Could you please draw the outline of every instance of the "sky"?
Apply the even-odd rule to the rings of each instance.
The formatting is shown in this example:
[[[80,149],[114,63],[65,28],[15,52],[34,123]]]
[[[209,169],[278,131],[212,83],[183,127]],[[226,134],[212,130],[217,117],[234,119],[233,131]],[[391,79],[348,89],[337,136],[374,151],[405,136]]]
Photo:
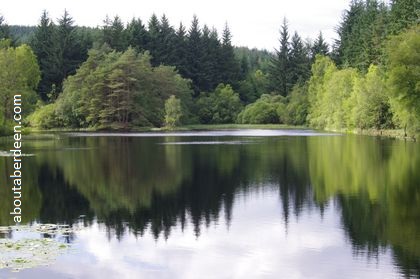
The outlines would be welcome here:
[[[120,0],[116,1],[96,0],[36,0],[1,0],[0,13],[9,25],[36,25],[39,21],[40,15],[44,9],[48,11],[51,18],[58,19],[66,8],[77,25],[92,26],[100,26],[107,15],[111,17],[119,15],[125,23],[136,17],[140,17],[145,23],[154,12],[159,16],[165,14],[169,19],[171,24],[177,26],[181,22],[189,27],[193,14],[197,15],[201,25],[206,24],[211,27],[215,27],[220,33],[227,21],[233,36],[232,41],[235,46],[245,46],[271,50],[279,46],[279,30],[285,16],[288,20],[290,33],[296,31],[305,39],[310,38],[314,39],[321,30],[324,37],[331,44],[336,36],[335,30],[341,19],[342,12],[348,8],[350,0],[246,0],[238,1],[216,0],[209,1],[179,0],[156,0],[144,1]]]
[[[379,253],[378,258],[369,260],[368,255],[356,254],[342,228],[342,222],[332,201],[327,204],[322,215],[315,209],[301,214],[298,218],[290,218],[286,232],[282,213],[279,209],[279,193],[256,192],[235,198],[233,206],[231,223],[228,227],[224,218],[220,217],[218,221],[205,228],[202,223],[200,236],[196,238],[194,229],[188,215],[185,229],[181,229],[179,225],[172,227],[168,239],[163,239],[163,235],[157,240],[153,237],[150,227],[142,237],[135,238],[130,231],[118,240],[113,236],[109,239],[104,226],[95,224],[76,232],[76,241],[73,245],[74,252],[65,254],[54,263],[38,271],[49,271],[44,274],[36,274],[37,269],[22,270],[22,277],[28,272],[35,278],[59,278],[63,277],[100,279],[105,278],[169,278],[174,279],[251,278],[337,278],[337,273],[342,278],[364,278],[377,279],[398,277],[398,271],[394,266],[391,253],[388,249]],[[273,189],[279,185],[272,185]]]

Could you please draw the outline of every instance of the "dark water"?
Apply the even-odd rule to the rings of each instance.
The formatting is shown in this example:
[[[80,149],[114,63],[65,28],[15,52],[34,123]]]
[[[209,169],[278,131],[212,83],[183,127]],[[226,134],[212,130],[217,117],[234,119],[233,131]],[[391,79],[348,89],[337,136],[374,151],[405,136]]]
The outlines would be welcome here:
[[[24,141],[24,153],[35,155],[23,158],[23,223],[50,223],[69,224],[80,229],[63,241],[71,242],[71,248],[49,265],[27,269],[14,274],[8,269],[0,269],[0,278],[383,278],[420,277],[420,145],[416,143],[370,137],[320,134],[309,131],[269,131],[250,130],[197,133],[151,134],[146,136],[119,134],[58,134]],[[13,224],[9,213],[12,209],[11,180],[7,178],[12,170],[12,157],[0,157],[0,225]],[[9,150],[11,142],[1,142],[0,150]],[[17,237],[13,233],[5,237]]]

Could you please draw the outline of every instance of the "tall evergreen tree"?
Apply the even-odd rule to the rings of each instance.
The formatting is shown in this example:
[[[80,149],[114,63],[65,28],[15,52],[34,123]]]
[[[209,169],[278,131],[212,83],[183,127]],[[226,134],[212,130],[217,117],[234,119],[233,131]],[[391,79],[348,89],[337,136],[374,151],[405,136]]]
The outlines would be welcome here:
[[[283,96],[287,96],[291,87],[291,83],[289,71],[289,41],[288,24],[286,18],[284,18],[283,23],[281,27],[280,34],[280,48],[277,50],[275,50],[275,55],[272,57],[269,69],[269,75],[270,89],[278,94]]]
[[[188,34],[188,42],[187,46],[188,52],[188,60],[187,77],[193,81],[193,89],[196,96],[199,92],[202,85],[202,70],[201,72],[202,67],[203,51],[201,38],[202,34],[199,26],[199,22],[198,17],[194,15]]]
[[[305,81],[309,78],[310,72],[310,62],[308,56],[307,50],[304,45],[300,37],[296,31],[291,39],[289,60],[290,68],[289,72],[290,76],[290,81],[292,85],[295,85],[296,83]]]
[[[6,23],[4,17],[0,15],[0,40],[3,39],[9,39],[11,38],[10,33],[9,27]]]
[[[229,28],[226,22],[223,32],[222,39],[220,60],[219,62],[221,67],[220,71],[221,75],[221,82],[225,84],[229,84],[236,88],[239,77],[240,66],[238,61],[237,61],[235,56],[234,51],[231,40],[232,36]]]
[[[202,64],[202,82],[200,90],[208,92],[214,88],[211,87],[215,85],[212,84],[213,80],[213,73],[217,71],[216,66],[215,60],[215,56],[213,56],[213,51],[210,40],[210,30],[207,25],[204,25],[202,29],[202,43],[201,41],[203,51]]]
[[[388,27],[389,21],[388,8],[385,3],[382,2],[378,4],[376,15],[375,19],[371,27],[371,31],[369,32],[368,37],[370,34],[371,42],[369,49],[368,47],[369,55],[369,59],[370,63],[377,64],[382,63],[382,58],[383,54],[382,51],[384,48],[384,44],[386,41],[386,37],[388,34],[387,25]]]
[[[148,33],[140,18],[137,19],[133,18],[131,22],[127,25],[126,32],[127,41],[128,45],[134,48],[138,51],[142,51],[146,49],[147,48],[148,38]]]
[[[404,29],[416,23],[419,23],[420,11],[420,2],[417,0],[391,0],[391,18],[390,31],[393,35]]]
[[[363,1],[359,0],[357,1],[352,1],[349,9],[344,12],[342,21],[337,30],[339,38],[335,43],[332,57],[338,65],[355,67],[364,72],[366,72],[370,64],[377,64],[381,62],[382,56],[383,45],[388,32],[387,28],[389,19],[388,8],[384,3],[380,3],[376,0],[367,0]]]
[[[345,10],[342,16],[342,20],[337,29],[337,31],[339,38],[335,41],[334,46],[333,57],[336,63],[340,65],[347,64],[348,66],[349,61],[353,61],[355,50],[361,46],[360,36],[354,32],[357,30],[357,26],[363,11],[363,2],[360,0],[351,1],[349,9]]]
[[[108,16],[105,18],[104,23],[102,30],[103,32],[103,42],[106,43],[112,48],[118,51],[122,51],[126,49],[128,44],[125,30],[124,25],[121,19],[117,16],[116,15],[112,21]]]
[[[160,41],[159,43],[160,37],[160,23],[158,18],[156,14],[152,14],[151,18],[149,19],[148,26],[149,42],[148,40],[147,48],[149,51],[152,57],[151,61],[153,66],[156,66],[160,64],[162,60],[161,61],[160,52]]]
[[[38,87],[39,96],[44,100],[48,100],[48,95],[56,85],[60,83],[60,72],[58,67],[59,63],[57,42],[56,38],[57,34],[55,25],[49,17],[47,12],[44,10],[41,16],[40,22],[36,29],[34,36],[31,42],[31,46],[38,60],[41,71],[41,80]]]
[[[313,61],[314,60],[316,55],[318,54],[326,56],[329,54],[329,47],[326,41],[325,41],[323,37],[322,32],[319,32],[319,34],[312,46],[312,50],[311,52]]]
[[[81,41],[76,32],[76,27],[74,26],[74,22],[72,18],[65,9],[63,16],[58,20],[57,33],[57,42],[58,58],[59,80],[57,84],[56,84],[58,92],[61,92],[62,81],[69,75],[74,74],[79,65],[87,58],[87,49],[84,49],[81,44]]]
[[[215,89],[217,85],[223,82],[222,79],[222,74],[220,69],[221,65],[219,62],[221,58],[221,44],[217,30],[213,27],[210,32],[208,46],[212,63],[212,67],[213,71],[211,74],[212,75],[212,79],[211,90]]]
[[[181,75],[186,77],[187,75],[187,43],[186,30],[183,24],[181,22],[176,32],[174,40],[174,55],[176,58],[174,64]]]
[[[240,64],[240,79],[243,80],[246,78],[249,73],[249,64],[247,56],[243,54],[241,57]]]
[[[163,15],[160,20],[159,37],[158,41],[159,43],[159,52],[158,56],[160,57],[161,63],[168,65],[172,65],[175,64],[175,60],[176,58],[174,52],[174,48],[175,32],[173,28],[170,24],[168,18],[164,15]]]

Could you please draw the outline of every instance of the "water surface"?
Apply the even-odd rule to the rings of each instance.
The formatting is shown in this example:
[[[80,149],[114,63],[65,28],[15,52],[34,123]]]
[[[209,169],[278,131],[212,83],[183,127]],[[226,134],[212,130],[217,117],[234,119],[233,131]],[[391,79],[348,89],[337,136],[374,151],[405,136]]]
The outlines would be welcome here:
[[[71,248],[49,264],[12,273],[10,269],[0,269],[0,278],[383,278],[420,277],[420,147],[417,143],[381,138],[320,133],[309,130],[233,130],[172,133],[139,133],[135,134],[79,133],[58,134],[33,138],[24,142],[24,153],[34,155],[23,158],[23,218],[25,224],[43,223],[68,224],[77,229],[74,233],[58,240],[70,244]],[[11,225],[12,197],[10,175],[13,157],[0,156],[0,225]],[[1,142],[0,150],[7,151],[12,142]],[[1,237],[15,239],[22,236],[15,232]]]

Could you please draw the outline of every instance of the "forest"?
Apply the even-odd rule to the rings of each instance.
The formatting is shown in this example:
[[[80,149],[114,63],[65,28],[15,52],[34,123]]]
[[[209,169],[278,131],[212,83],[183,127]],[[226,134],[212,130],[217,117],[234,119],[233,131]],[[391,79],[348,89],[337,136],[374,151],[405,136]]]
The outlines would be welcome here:
[[[182,25],[173,26],[165,15],[159,17],[153,14],[147,22],[135,17],[126,24],[118,16],[104,19],[102,26],[94,28],[78,26],[66,10],[55,22],[44,10],[37,26],[16,26],[7,24],[7,19],[0,15],[0,135],[12,132],[11,104],[14,94],[22,93],[26,126],[41,129],[61,128],[118,129],[129,130],[139,127],[172,127],[193,124],[221,124],[225,123],[302,125],[319,129],[342,131],[401,129],[407,135],[414,135],[420,131],[420,2],[413,0],[394,0],[387,3],[374,0],[352,0],[336,27],[338,39],[330,46],[321,33],[314,40],[302,39],[297,32],[291,33],[286,17],[280,27],[278,47],[271,51],[233,46],[229,25],[225,25],[221,35],[217,30],[202,23],[194,15],[189,27]]]

